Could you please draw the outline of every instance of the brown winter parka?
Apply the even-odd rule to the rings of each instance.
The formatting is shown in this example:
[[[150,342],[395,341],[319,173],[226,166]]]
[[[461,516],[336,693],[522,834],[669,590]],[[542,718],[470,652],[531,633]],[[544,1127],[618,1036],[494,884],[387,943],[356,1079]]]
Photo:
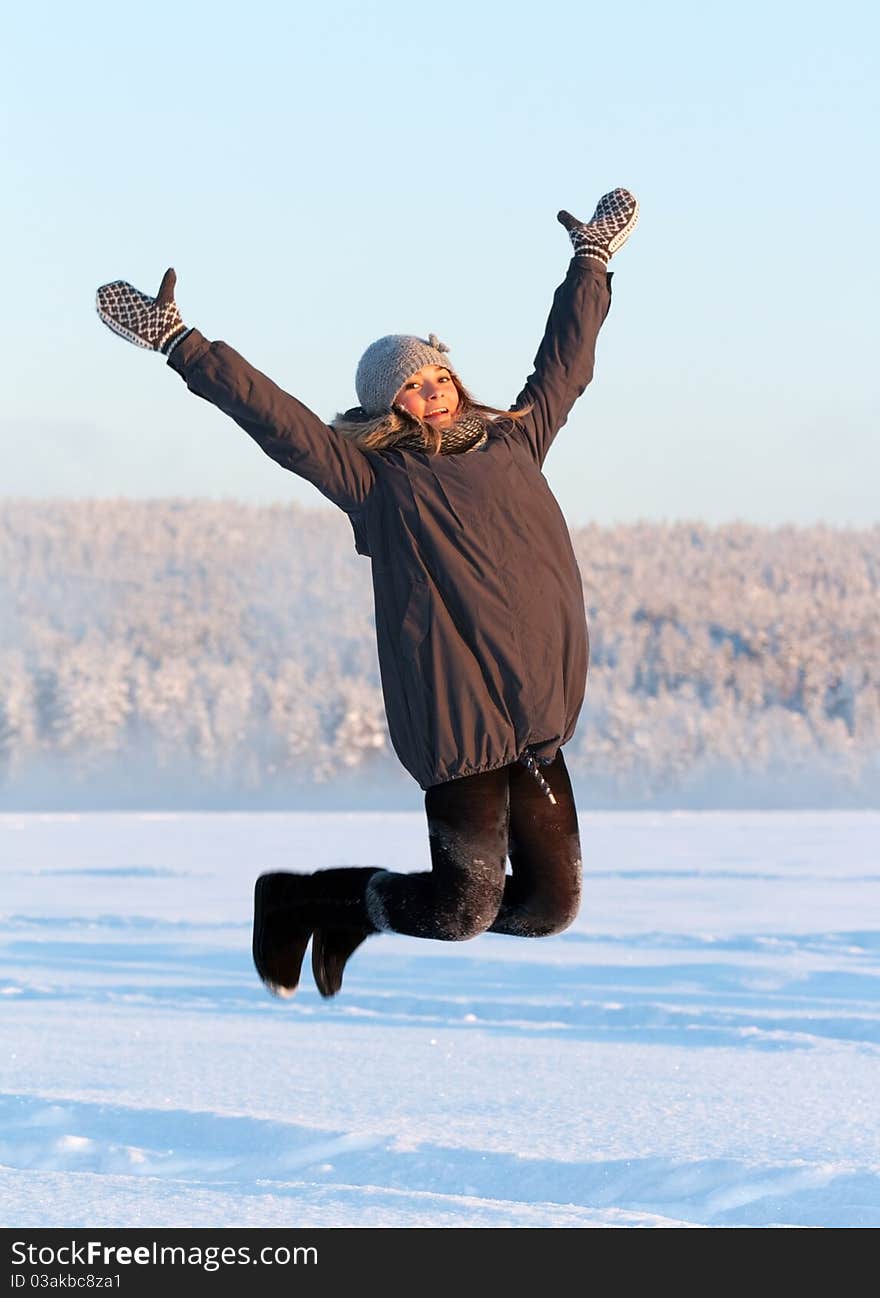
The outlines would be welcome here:
[[[490,422],[487,441],[467,454],[432,455],[412,450],[364,451],[253,367],[223,341],[211,342],[194,329],[173,351],[168,363],[183,376],[189,389],[234,419],[276,462],[310,481],[351,518],[357,552],[371,559],[379,665],[390,736],[398,758],[422,788],[513,763],[528,749],[540,759],[551,759],[572,736],[585,693],[588,643],[581,579],[562,512],[541,471],[549,446],[593,375],[595,340],[610,305],[610,274],[595,260],[574,257],[554,299],[533,371],[511,409],[534,405],[524,420]]]

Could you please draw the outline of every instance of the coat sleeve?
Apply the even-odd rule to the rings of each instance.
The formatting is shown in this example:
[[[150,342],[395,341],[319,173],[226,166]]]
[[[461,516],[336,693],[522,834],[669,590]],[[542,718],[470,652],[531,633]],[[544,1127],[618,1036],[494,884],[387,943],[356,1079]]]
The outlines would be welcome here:
[[[534,408],[525,418],[514,422],[511,435],[525,442],[539,465],[543,463],[552,441],[565,422],[575,401],[583,392],[593,376],[596,338],[610,307],[611,291],[611,276],[601,264],[591,259],[573,257],[564,281],[556,290],[542,341],[534,361],[534,369],[511,410],[531,404]]]
[[[211,342],[194,329],[172,352],[167,363],[183,377],[190,391],[213,404],[240,425],[272,459],[285,468],[307,479],[335,504],[349,512],[362,506],[373,485],[373,471],[367,456],[351,442],[324,423],[311,410],[276,385],[223,341]]]

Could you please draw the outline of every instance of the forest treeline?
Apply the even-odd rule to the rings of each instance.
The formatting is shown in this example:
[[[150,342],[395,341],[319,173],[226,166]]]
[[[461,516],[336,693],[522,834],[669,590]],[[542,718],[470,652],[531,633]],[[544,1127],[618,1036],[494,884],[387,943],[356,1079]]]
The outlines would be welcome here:
[[[22,790],[45,805],[74,805],[80,791],[164,787],[197,805],[212,788],[232,804],[270,793],[283,806],[287,791],[340,787],[382,789],[385,795],[415,787],[389,750],[376,658],[369,562],[355,554],[348,520],[331,510],[185,500],[44,502],[10,500],[0,505],[0,797],[8,807]],[[649,523],[573,529],[592,638],[586,707],[565,756],[577,784],[596,800],[645,805],[877,805],[880,786],[880,530]]]

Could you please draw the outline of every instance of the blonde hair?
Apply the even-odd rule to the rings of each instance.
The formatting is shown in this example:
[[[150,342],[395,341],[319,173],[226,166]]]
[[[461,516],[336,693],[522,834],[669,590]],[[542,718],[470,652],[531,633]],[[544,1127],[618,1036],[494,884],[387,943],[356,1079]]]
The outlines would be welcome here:
[[[330,424],[335,431],[350,439],[363,450],[387,450],[403,440],[409,444],[414,434],[420,438],[425,451],[430,454],[439,454],[443,436],[442,431],[405,411],[392,406],[390,412],[371,418],[359,407],[337,414]],[[454,371],[450,370],[450,374],[459,396],[459,404],[456,417],[476,415],[487,421],[506,420],[514,422],[527,416],[533,408],[531,404],[516,410],[501,410],[481,403],[466,389]]]

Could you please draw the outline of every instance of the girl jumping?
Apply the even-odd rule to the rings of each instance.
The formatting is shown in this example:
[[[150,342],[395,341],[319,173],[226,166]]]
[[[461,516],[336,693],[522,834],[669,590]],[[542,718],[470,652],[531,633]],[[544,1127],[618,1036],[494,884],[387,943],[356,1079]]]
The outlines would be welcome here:
[[[384,931],[444,940],[463,940],[487,931],[527,937],[555,935],[573,922],[580,902],[581,858],[576,810],[562,749],[574,733],[587,682],[588,640],[581,580],[564,517],[541,471],[549,447],[593,375],[595,342],[610,305],[609,261],[637,224],[638,203],[627,190],[604,194],[588,223],[559,212],[575,253],[556,293],[532,373],[508,412],[479,403],[462,384],[437,336],[384,335],[361,356],[355,382],[359,404],[327,425],[222,342],[213,342],[183,323],[174,299],[175,271],[167,271],[155,299],[118,280],[98,289],[97,306],[102,321],[131,343],[161,352],[194,392],[231,417],[280,465],[306,478],[350,517],[357,551],[371,560],[380,674],[391,742],[402,764],[424,790],[432,870],[406,875],[375,868],[326,869],[308,875],[274,871],[256,879],[252,954],[261,980],[277,995],[293,995],[310,939],[314,980],[324,998],[339,992],[347,959],[369,935]]]

